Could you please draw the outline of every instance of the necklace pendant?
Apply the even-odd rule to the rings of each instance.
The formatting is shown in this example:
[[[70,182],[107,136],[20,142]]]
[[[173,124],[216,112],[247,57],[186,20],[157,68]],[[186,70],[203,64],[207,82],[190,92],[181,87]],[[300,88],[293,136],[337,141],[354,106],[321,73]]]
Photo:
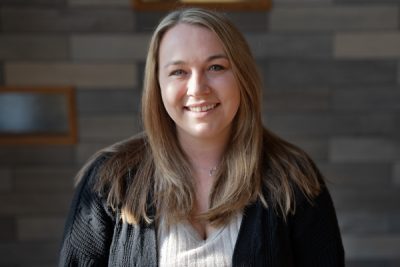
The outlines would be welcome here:
[[[217,167],[214,167],[210,169],[209,172],[209,176],[213,176],[215,174],[216,168]]]

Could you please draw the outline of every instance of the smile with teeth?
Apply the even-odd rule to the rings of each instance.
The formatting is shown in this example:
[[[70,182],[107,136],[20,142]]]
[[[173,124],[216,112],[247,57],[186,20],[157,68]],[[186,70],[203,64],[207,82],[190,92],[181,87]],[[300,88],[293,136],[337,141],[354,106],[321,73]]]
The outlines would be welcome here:
[[[205,112],[213,109],[218,105],[216,104],[209,104],[211,105],[197,106],[191,106],[185,107],[189,110],[193,112]]]

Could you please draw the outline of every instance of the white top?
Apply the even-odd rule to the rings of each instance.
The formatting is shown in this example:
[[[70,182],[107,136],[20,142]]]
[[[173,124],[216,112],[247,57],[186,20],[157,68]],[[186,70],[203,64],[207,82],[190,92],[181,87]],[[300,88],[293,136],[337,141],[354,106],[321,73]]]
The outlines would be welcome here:
[[[171,266],[178,267],[190,266],[199,267],[216,267],[231,266],[232,257],[242,218],[241,213],[233,217],[231,221],[226,225],[214,230],[204,241],[190,223],[186,221],[178,224],[171,225],[168,230],[162,220],[158,232],[159,267]]]

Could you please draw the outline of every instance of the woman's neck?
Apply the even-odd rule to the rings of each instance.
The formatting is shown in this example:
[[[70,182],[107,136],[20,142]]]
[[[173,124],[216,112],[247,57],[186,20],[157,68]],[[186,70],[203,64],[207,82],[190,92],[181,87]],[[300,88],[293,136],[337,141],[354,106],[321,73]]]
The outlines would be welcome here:
[[[223,154],[225,150],[227,141],[223,140],[191,138],[186,136],[184,137],[180,136],[179,139],[180,144],[188,159],[192,167],[194,172],[202,172],[206,171],[208,172],[212,171],[216,169],[220,163]]]

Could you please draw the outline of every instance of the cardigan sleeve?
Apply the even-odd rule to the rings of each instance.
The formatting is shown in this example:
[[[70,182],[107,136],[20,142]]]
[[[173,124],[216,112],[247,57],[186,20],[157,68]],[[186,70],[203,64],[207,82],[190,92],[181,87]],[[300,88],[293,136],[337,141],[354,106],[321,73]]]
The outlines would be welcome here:
[[[337,219],[333,203],[331,197],[325,184],[322,184],[322,190],[318,196],[310,202],[304,198],[298,203],[295,213],[290,219],[292,242],[295,261],[295,266],[308,267],[340,267],[345,266],[344,259],[344,251]]]
[[[97,177],[97,170],[101,163],[98,159],[88,169],[76,188],[68,217],[66,221],[63,239],[61,244],[61,248],[59,260],[59,266],[108,266],[108,260],[109,248],[113,234],[114,225],[112,211],[107,207],[105,199],[100,196],[97,192],[94,192],[93,187]]]

